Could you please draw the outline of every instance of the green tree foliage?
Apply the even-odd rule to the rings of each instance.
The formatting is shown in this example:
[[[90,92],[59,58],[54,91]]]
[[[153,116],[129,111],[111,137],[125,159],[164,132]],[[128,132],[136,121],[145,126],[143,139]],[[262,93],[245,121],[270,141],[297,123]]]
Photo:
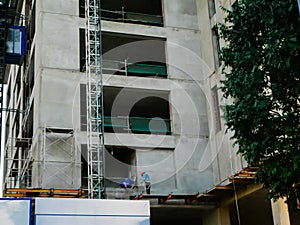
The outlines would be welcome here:
[[[257,181],[264,184],[270,191],[270,197],[276,200],[279,197],[286,197],[290,200],[294,200],[297,193],[300,189],[300,171],[299,130],[300,126],[299,119],[299,112],[300,100],[299,96],[300,52],[300,23],[297,0],[238,0],[232,10],[225,10],[227,14],[224,23],[219,26],[221,38],[225,39],[226,47],[222,48],[220,55],[224,65],[223,73],[225,77],[222,88],[225,98],[231,99],[233,103],[224,106],[227,127],[235,132],[233,136],[240,151],[250,165],[259,165],[259,170],[257,174]]]

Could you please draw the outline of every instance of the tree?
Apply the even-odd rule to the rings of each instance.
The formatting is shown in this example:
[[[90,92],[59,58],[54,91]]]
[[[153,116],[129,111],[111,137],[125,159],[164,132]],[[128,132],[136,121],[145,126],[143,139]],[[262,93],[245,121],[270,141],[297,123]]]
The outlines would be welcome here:
[[[281,197],[287,197],[288,201],[294,201],[300,189],[300,169],[299,130],[300,126],[299,119],[299,112],[300,100],[299,96],[300,52],[300,23],[297,0],[237,0],[232,10],[224,9],[226,13],[225,23],[219,26],[220,36],[226,41],[226,46],[221,49],[220,56],[224,66],[223,70],[224,78],[221,88],[225,97],[233,103],[224,106],[226,123],[228,129],[233,131],[233,138],[239,147],[238,152],[242,154],[250,165],[260,165],[256,177],[257,181],[263,184],[269,190],[269,197],[275,200]]]

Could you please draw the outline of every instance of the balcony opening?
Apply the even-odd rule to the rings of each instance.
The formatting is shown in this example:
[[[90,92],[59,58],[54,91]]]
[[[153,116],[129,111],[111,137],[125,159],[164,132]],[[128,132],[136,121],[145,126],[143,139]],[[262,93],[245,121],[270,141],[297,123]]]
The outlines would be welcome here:
[[[170,108],[168,98],[169,100],[169,92],[165,91],[153,91],[141,89],[110,87],[104,87],[104,131],[110,133],[126,133],[153,134],[170,135],[171,133]],[[86,123],[86,97],[85,95],[86,89],[85,85],[80,85],[80,115],[81,131],[86,131],[87,128]]]
[[[128,178],[135,182],[137,174],[136,167],[136,151],[132,149],[126,147],[118,146],[105,146],[105,186],[112,188],[120,188],[120,184],[122,180]],[[88,187],[88,164],[87,159],[88,155],[87,150],[87,145],[83,144],[81,146],[81,179],[82,184],[81,184],[84,189]]]
[[[112,87],[104,87],[104,132],[119,133],[155,134],[166,135],[171,135],[171,129],[169,105],[169,93],[165,91],[149,91],[141,89],[122,88]]]
[[[162,38],[157,38],[134,35],[129,35],[107,32],[102,32],[103,68],[103,73],[113,75],[146,77],[159,78],[167,78],[167,71],[165,49],[166,40]],[[80,29],[80,70],[85,72],[85,33],[84,29]]]
[[[128,178],[132,180],[134,183],[136,180],[136,173],[137,175],[136,166],[136,154],[135,150],[126,147],[116,146],[106,146],[105,159],[105,177],[106,187],[111,187],[116,188],[121,187],[120,184],[124,179]]]
[[[103,32],[103,73],[119,75],[130,76],[150,77],[163,78],[167,78],[166,58],[165,53],[165,46],[166,40],[164,39],[133,35],[127,35],[107,32]]]
[[[161,0],[129,0],[131,1],[125,0],[111,0],[107,1],[103,1],[101,5],[101,17],[103,20],[107,20],[111,21],[128,23],[141,24],[156,26],[163,26],[162,4]],[[79,16],[83,18],[85,15],[84,7],[85,8],[85,0],[79,0]]]

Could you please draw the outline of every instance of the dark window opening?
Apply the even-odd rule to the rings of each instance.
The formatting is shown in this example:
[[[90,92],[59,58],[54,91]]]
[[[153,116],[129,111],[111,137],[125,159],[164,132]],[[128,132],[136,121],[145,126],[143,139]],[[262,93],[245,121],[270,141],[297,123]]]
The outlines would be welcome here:
[[[20,118],[19,113],[16,113],[15,122],[14,121],[15,125],[14,123],[15,131],[15,137],[18,137],[19,136],[20,128]]]
[[[208,0],[209,14],[210,18],[214,16],[216,12],[215,0]]]
[[[163,78],[167,78],[167,72],[165,50],[165,46],[166,40],[164,39],[133,35],[128,35],[106,32],[102,32],[103,67],[102,72],[106,74],[116,75],[148,77]],[[84,29],[80,29],[80,70],[81,72],[85,71],[85,33]]]
[[[135,168],[136,168],[136,155],[135,150],[126,147],[116,146],[105,146],[105,151],[104,155],[105,159],[105,187],[111,187],[116,188],[120,187],[120,184],[123,179],[128,178],[132,179],[134,181],[136,180],[136,176],[137,172]],[[86,144],[82,144],[81,147],[81,187],[86,190],[88,186],[88,151]]]
[[[79,0],[79,17],[84,18],[85,16],[85,0]]]
[[[110,0],[108,1],[102,1],[101,8],[101,18],[104,20],[108,20],[118,22],[130,23],[139,24],[143,24],[157,26],[163,26],[162,5],[161,0],[150,0],[152,1],[144,0]],[[85,0],[79,0],[79,17],[85,17]]]
[[[7,121],[5,125],[5,143],[8,143],[9,129],[10,125],[9,127],[9,121]]]
[[[86,86],[85,84],[81,84],[80,87],[80,117],[81,131],[87,131],[87,110],[86,93]]]
[[[214,86],[212,89],[212,95],[214,110],[214,115],[215,119],[214,117],[215,123],[215,131],[217,132],[221,130],[221,126],[220,111],[218,95],[218,91],[217,86]]]
[[[128,132],[146,134],[151,134],[151,133],[167,135],[171,134],[170,116],[169,109],[169,92],[148,91],[140,89],[121,88],[111,87],[104,87],[104,128],[105,132],[112,132],[117,133],[124,132]]]
[[[106,180],[105,181],[106,187],[120,187],[120,184],[122,180],[128,178],[132,180],[134,183],[136,180],[136,175],[137,173],[135,168],[136,162],[136,155],[135,150],[126,147],[106,146],[105,159],[105,176]]]
[[[79,44],[80,51],[79,55],[80,59],[80,72],[85,72],[86,68],[85,66],[86,62],[86,54],[85,37],[85,29],[80,29],[79,32],[80,43]]]
[[[88,189],[88,160],[87,145],[85,144],[81,144],[81,188],[84,189]]]
[[[104,131],[111,133],[134,133],[149,134],[153,133],[156,134],[171,135],[171,127],[169,103],[168,99],[169,97],[169,93],[164,91],[148,91],[141,89],[122,88],[112,87],[104,87]],[[87,111],[86,98],[86,89],[85,85],[80,85],[80,116],[81,130],[86,132],[87,126],[87,119],[86,115]]]
[[[216,70],[221,66],[221,62],[219,58],[220,49],[219,36],[218,31],[216,27],[215,26],[212,30],[212,41],[214,54],[214,58],[215,70]]]

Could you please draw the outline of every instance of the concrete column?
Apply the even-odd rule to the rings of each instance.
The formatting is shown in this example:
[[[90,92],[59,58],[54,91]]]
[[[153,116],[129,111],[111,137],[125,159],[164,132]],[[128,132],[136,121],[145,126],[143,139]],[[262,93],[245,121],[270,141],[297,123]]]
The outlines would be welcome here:
[[[230,225],[230,217],[229,208],[227,207],[223,207],[216,209],[210,212],[210,213],[203,217],[203,225]]]
[[[274,225],[290,225],[290,220],[289,215],[288,206],[285,202],[286,199],[278,199],[276,202],[272,201],[271,200],[271,205],[272,209],[273,219]]]

